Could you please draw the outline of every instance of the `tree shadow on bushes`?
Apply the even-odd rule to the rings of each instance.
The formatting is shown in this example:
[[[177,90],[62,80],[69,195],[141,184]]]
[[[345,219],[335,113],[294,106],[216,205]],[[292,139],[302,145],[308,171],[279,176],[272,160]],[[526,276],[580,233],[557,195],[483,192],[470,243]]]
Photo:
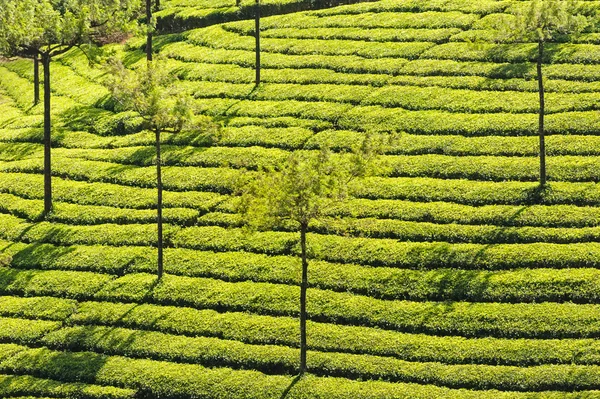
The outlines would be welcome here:
[[[287,399],[291,391],[298,382],[299,382],[303,375],[301,374],[299,374],[293,379],[288,387],[283,391],[281,397],[280,395],[280,399]]]

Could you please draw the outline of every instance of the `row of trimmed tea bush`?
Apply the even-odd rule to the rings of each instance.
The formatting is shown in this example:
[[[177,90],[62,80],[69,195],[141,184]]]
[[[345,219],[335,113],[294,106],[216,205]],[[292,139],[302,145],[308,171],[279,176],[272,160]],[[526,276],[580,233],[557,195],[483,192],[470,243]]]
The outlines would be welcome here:
[[[18,395],[32,395],[20,399],[48,398],[46,399],[58,398],[99,399],[130,399],[135,397],[136,391],[131,389],[127,389],[108,386],[94,385],[75,382],[63,382],[56,380],[38,378],[28,375],[14,375],[0,374],[0,396],[8,398],[13,398],[18,399]]]
[[[343,376],[347,378],[372,379],[430,384],[452,387],[463,387],[479,389],[522,390],[571,390],[575,387],[583,389],[597,389],[596,375],[600,366],[564,365],[545,365],[522,368],[511,366],[465,365],[447,365],[431,362],[424,363],[408,362],[394,358],[350,354],[313,352],[308,353],[308,370],[316,375]],[[137,358],[150,358],[174,362],[197,363],[207,366],[222,366],[256,370],[275,374],[293,373],[298,366],[298,351],[287,347],[245,344],[234,341],[200,337],[192,338],[118,328],[89,326],[81,327],[77,326],[51,332],[40,340],[50,348],[99,352],[111,355],[126,355]]]
[[[517,337],[562,338],[574,337],[578,338],[597,337],[600,333],[598,326],[598,304],[550,303],[521,303],[517,304],[495,303],[391,301],[344,293],[339,293],[316,289],[309,289],[308,313],[312,320],[383,328],[409,332],[421,332],[442,335]],[[83,292],[77,296],[113,301],[139,301],[232,311],[245,311],[278,316],[297,316],[299,290],[293,290],[287,285],[251,282],[239,282],[233,283],[210,279],[173,276],[167,275],[158,285],[153,274],[129,274],[113,280],[104,275],[97,275],[105,280],[105,284],[79,284]],[[83,272],[39,272],[18,272],[6,279],[1,289],[4,294],[30,294],[49,295],[57,284],[56,295],[62,295],[65,290],[60,281],[53,284],[45,279],[46,275],[58,277],[66,274],[72,277],[87,275]],[[29,283],[22,283],[19,279],[33,276],[39,278]]]

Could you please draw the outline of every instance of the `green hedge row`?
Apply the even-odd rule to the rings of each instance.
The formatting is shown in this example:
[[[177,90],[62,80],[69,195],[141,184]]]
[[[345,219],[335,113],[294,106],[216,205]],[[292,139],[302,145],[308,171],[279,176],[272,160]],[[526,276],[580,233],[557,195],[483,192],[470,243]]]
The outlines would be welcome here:
[[[454,28],[467,29],[481,17],[475,14],[467,14],[455,11],[443,12],[437,11],[409,12],[390,12],[383,10],[379,12],[343,13],[339,13],[335,10],[309,13],[288,14],[268,19],[261,24],[261,29],[302,28],[333,28],[338,27],[361,28],[394,28],[398,29],[419,28],[427,29]],[[253,21],[240,21],[233,24],[235,26],[249,26]]]
[[[75,311],[77,303],[74,300],[49,297],[22,297],[0,296],[0,315],[15,317],[33,318],[56,321],[62,321],[71,315]]]
[[[406,74],[392,78],[388,75],[367,73],[342,73],[327,69],[317,69],[303,68],[299,69],[273,68],[262,69],[261,78],[265,83],[328,84],[338,84],[383,86],[387,83],[414,86],[435,86],[459,89],[537,92],[538,88],[535,79],[535,71],[527,65],[515,65],[512,69],[510,64],[475,63],[440,60],[415,60],[405,64]],[[200,80],[235,83],[252,83],[254,78],[253,70],[249,64],[245,67],[229,64],[199,63],[184,62],[169,58],[169,68],[182,80]],[[545,67],[552,78],[547,81],[545,89],[549,92],[574,93],[598,92],[599,82],[587,81],[593,78],[595,70],[593,65],[560,64],[555,66],[549,65]],[[566,76],[572,79],[581,79],[585,81],[563,80],[559,67],[563,67],[568,72]],[[589,70],[588,74],[571,76],[576,67],[582,71]],[[441,76],[426,76],[434,73]],[[395,71],[396,75],[404,71]]]
[[[391,238],[411,242],[438,242],[461,243],[497,244],[508,243],[561,243],[596,242],[600,240],[600,227],[565,228],[496,226],[486,225],[470,225],[451,223],[443,224],[371,218],[350,219],[326,218],[312,223],[309,230],[321,234],[373,238]],[[207,226],[238,227],[243,226],[244,222],[241,216],[217,212],[205,214],[199,220],[199,224]],[[297,225],[283,224],[277,228],[286,231],[297,231]]]
[[[26,349],[1,364],[0,368],[21,372],[29,372],[56,378],[61,374],[74,376],[82,380],[105,384],[123,385],[137,389],[143,394],[168,398],[192,398],[200,395],[205,398],[279,398],[290,386],[293,378],[284,376],[269,376],[255,371],[236,371],[225,368],[208,369],[197,365],[176,364],[159,361],[131,359],[117,356],[108,356],[85,352],[70,353],[41,349]],[[349,397],[358,398],[425,398],[430,397],[455,398],[576,398],[578,394],[547,392],[521,394],[513,392],[454,390],[431,385],[397,384],[375,381],[354,381],[338,378],[327,378],[308,375],[292,386],[288,398],[312,398],[317,396],[335,398]],[[157,372],[162,378],[156,378]]]
[[[506,62],[514,63],[535,62],[537,58],[537,45],[528,43],[526,44],[501,44],[481,43],[476,46],[469,43],[454,42],[439,45],[423,53],[422,58],[454,60],[457,61],[470,61],[493,62],[501,63]],[[547,63],[596,64],[600,63],[600,54],[598,46],[590,44],[547,44],[545,54]]]
[[[28,96],[22,94],[24,93],[33,93],[33,89],[30,83],[26,80],[22,78],[17,74],[7,68],[8,65],[3,63],[0,69],[0,85],[5,92],[14,100],[19,109],[25,111],[32,107],[32,100],[33,96]],[[35,113],[40,113],[39,106]]]
[[[376,177],[367,179],[360,184],[354,183],[352,189],[353,195],[363,198],[378,199],[400,199],[420,202],[445,201],[474,206],[498,204],[517,205],[551,205],[560,204],[586,206],[595,206],[600,204],[600,191],[596,187],[596,183],[551,182],[545,190],[540,190],[538,184],[531,182],[490,182],[466,180],[448,180],[428,178],[384,178]]]
[[[132,245],[149,246],[156,244],[156,224],[130,224],[126,225],[114,224],[106,224],[83,226],[74,226],[47,222],[31,223],[10,215],[0,214],[1,223],[0,228],[0,237],[6,240],[43,243],[47,242],[61,245],[84,244],[104,244],[117,246],[122,245]],[[165,225],[164,236],[168,238],[179,228],[171,225]]]
[[[51,331],[61,328],[61,323],[54,321],[32,320],[21,319],[0,317],[0,341],[2,342],[25,343],[34,342]]]
[[[409,270],[385,267],[373,268],[350,264],[341,264],[315,260],[310,262],[310,287],[344,292],[351,292],[379,298],[423,300],[453,300],[521,302],[559,301],[594,302],[598,301],[597,269],[527,269],[504,271],[469,271],[443,268],[435,270]],[[11,251],[12,257],[11,266],[18,269],[29,269],[87,271],[122,275],[126,272],[133,273],[156,273],[155,251],[150,248],[138,247],[77,246],[63,247],[37,243],[33,244],[12,244]],[[269,256],[244,252],[212,252],[169,248],[165,251],[166,273],[180,276],[217,278],[228,281],[252,281],[300,285],[300,267],[298,258],[289,256]],[[6,269],[7,278],[22,281],[33,276],[32,287],[36,290],[45,283],[56,284],[53,279],[58,275],[67,280],[77,278],[78,274],[42,273],[38,270],[20,277],[16,270]],[[60,288],[64,295],[82,295],[81,285],[76,283],[74,287]],[[16,287],[23,287],[15,283],[8,281]]]
[[[443,337],[419,334],[409,334],[380,329],[313,322],[309,320],[307,324],[310,349],[326,352],[339,352],[388,356],[414,361],[436,361],[451,364],[487,364],[524,366],[548,363],[569,364],[598,364],[600,357],[597,339],[522,339]],[[299,347],[298,320],[288,317],[276,317],[234,312],[221,313],[211,310],[199,310],[181,307],[95,302],[85,302],[80,304],[77,311],[69,321],[78,325],[105,325],[158,331],[181,335],[214,337],[254,344],[281,345],[293,347]]]
[[[291,150],[300,149],[314,134],[312,130],[298,127],[280,128],[268,128],[260,126],[251,126],[225,128],[223,133],[223,137],[219,142],[220,145],[238,146],[243,147],[257,146],[279,148]]]
[[[374,89],[370,86],[365,86],[334,84],[312,84],[308,85],[302,84],[263,84],[258,88],[252,90],[252,94],[248,95],[251,90],[245,90],[245,85],[216,82],[203,82],[189,82],[184,85],[188,90],[194,93],[197,98],[226,97],[244,99],[251,99],[267,101],[282,101],[286,100],[315,101],[337,102],[357,104],[370,95]]]
[[[490,78],[516,78],[535,79],[537,74],[534,63],[507,63],[460,61],[453,60],[427,59],[420,59],[405,63],[399,73],[408,75],[425,76],[437,75],[444,76],[480,76]],[[544,77],[550,79],[560,79],[590,82],[596,82],[600,66],[598,65],[568,64],[562,64],[548,65],[544,66]],[[451,44],[454,46],[468,46],[465,44]],[[476,45],[468,48],[477,49]]]
[[[402,176],[413,177],[428,177],[446,179],[461,179],[501,181],[537,181],[539,177],[539,159],[535,157],[516,157],[464,156],[458,157],[434,154],[427,155],[382,157],[379,162],[383,165],[379,169],[379,174],[394,177]],[[554,156],[548,158],[547,167],[548,179],[554,181],[577,182],[597,182],[600,178],[596,170],[599,157],[567,156]]]
[[[294,55],[270,53],[269,57],[265,57],[261,62],[263,68],[268,69],[299,68],[328,69],[338,72],[363,73],[376,73],[399,74],[406,61],[393,58],[384,58],[368,59],[357,56],[306,55]],[[255,51],[239,50],[213,49],[206,47],[196,46],[190,43],[182,42],[175,42],[165,46],[160,53],[168,57],[183,61],[216,64],[229,64],[252,68],[255,62]]]
[[[432,398],[447,399],[510,399],[524,398],[533,399],[560,399],[593,398],[598,396],[598,391],[584,391],[572,393],[549,391],[524,393],[520,392],[503,392],[496,390],[488,390],[484,391],[478,390],[452,389],[428,385],[391,383],[380,381],[368,381],[362,382],[332,377],[322,378],[308,376],[296,385],[289,399],[311,399],[317,397],[332,399],[354,398],[359,399],[402,399],[406,398],[417,399],[428,399]]]
[[[483,15],[500,12],[504,11],[510,4],[510,1],[482,0],[475,2],[468,0],[454,0],[450,2],[441,2],[433,0],[383,0],[375,2],[368,2],[352,5],[342,6],[331,9],[321,10],[312,12],[311,14],[320,16],[333,15],[342,15],[361,14],[367,12],[410,12],[421,13],[427,11],[438,11],[442,12],[457,11],[468,13]]]
[[[60,202],[54,202],[52,213],[45,219],[52,222],[74,224],[83,224],[87,225],[109,223],[127,224],[136,223],[152,223],[156,221],[156,210],[143,210],[127,209],[103,206],[97,206],[79,205]],[[25,199],[9,194],[0,194],[0,212],[6,212],[31,221],[38,221],[43,219],[43,200],[33,200]],[[195,225],[200,212],[191,209],[181,208],[165,208],[163,212],[164,222],[179,225]]]
[[[294,39],[290,38],[281,39],[266,37],[261,42],[261,51],[268,53],[274,53],[294,55],[312,55],[357,56],[368,58],[374,58],[387,57],[407,59],[414,59],[427,50],[431,48],[436,44],[429,42],[384,42],[386,43],[343,40]],[[240,50],[253,51],[256,42],[253,37],[243,36],[224,30],[220,25],[187,32],[185,36],[188,42],[196,45],[231,50]]]
[[[235,2],[222,0],[209,2],[203,1],[191,3],[187,2],[172,4],[156,13],[157,21],[157,28],[162,32],[176,32],[242,19],[249,19],[254,17],[255,4],[246,0],[242,1],[238,7]],[[313,1],[293,0],[266,0],[260,3],[261,13],[263,17],[282,14],[293,13],[307,10],[331,7],[341,4],[353,4],[362,0],[317,0]]]
[[[427,135],[403,133],[394,138],[393,142],[383,150],[388,154],[411,155],[438,154],[461,156],[474,156],[478,155],[499,156],[538,156],[539,152],[538,148],[539,138],[531,136],[527,137],[486,136],[480,137],[468,137],[457,135]],[[552,156],[567,155],[599,155],[600,136],[556,135],[546,136],[547,154]],[[315,149],[327,146],[336,151],[350,151],[352,147],[360,144],[364,137],[364,133],[345,130],[325,130],[311,137],[303,147],[310,149]],[[281,146],[285,147],[289,140],[282,137]],[[228,143],[225,145],[235,145],[235,143]],[[381,137],[386,137],[384,133]]]
[[[306,119],[314,119],[334,122],[338,120],[342,114],[348,111],[352,108],[352,104],[342,103],[290,100],[288,101],[276,101],[221,99],[195,99],[194,104],[198,107],[198,111],[213,116],[223,115],[228,116],[243,116],[257,118],[267,118],[292,117]]]
[[[225,168],[257,170],[264,167],[269,168],[283,164],[289,155],[287,150],[255,147],[249,148],[215,147],[208,148],[194,147],[166,146],[164,150],[164,164],[176,166],[166,169],[165,187],[176,190],[191,189],[205,189],[218,191],[235,190],[235,181],[240,178],[233,170],[227,175],[226,170],[209,168]],[[524,181],[537,181],[539,173],[539,160],[534,157],[462,156],[458,157],[439,154],[410,155],[380,157],[375,166],[377,175],[393,177],[428,177],[448,179],[461,179],[503,181],[509,180]],[[155,151],[153,147],[128,147],[115,149],[56,149],[56,156],[62,158],[57,167],[57,173],[79,179],[88,179],[92,181],[106,181],[147,186],[151,185],[151,170]],[[570,156],[554,156],[548,159],[548,180],[555,181],[587,182],[600,180],[596,171],[598,157]],[[36,171],[31,167],[40,159],[12,159],[19,150],[40,152],[42,146],[20,143],[0,143],[0,150],[5,148],[9,158],[0,167],[11,171],[26,172]],[[207,174],[221,174],[222,186],[199,181],[205,178],[200,171],[179,168],[178,166],[199,166],[207,169]],[[70,159],[78,160],[76,169],[62,166]],[[193,179],[198,183],[181,183],[178,178]],[[146,169],[136,169],[131,166],[142,166]],[[395,142],[390,151],[398,146]],[[101,170],[94,171],[95,165]],[[315,146],[314,140],[310,145]]]
[[[10,267],[26,269],[89,271],[120,275],[124,274],[129,270],[134,270],[150,272],[156,270],[156,255],[154,250],[148,247],[130,246],[113,247],[100,245],[86,246],[79,245],[75,246],[58,246],[36,242],[32,244],[18,243],[6,241],[0,241],[3,246],[7,248],[4,253],[10,257]],[[184,274],[189,268],[190,253],[187,258],[184,254],[177,256],[175,252],[182,252],[190,250],[168,249],[169,253],[174,252],[173,259],[178,259],[184,262],[180,268],[178,264],[168,265],[174,269],[168,272],[175,274]]]
[[[145,121],[139,115],[132,111],[116,113],[102,109],[89,106],[72,107],[62,115],[64,122],[64,126],[68,129],[78,131],[85,131],[102,136],[123,135],[127,135],[141,132],[146,126]]]
[[[378,86],[383,86],[389,79],[389,75],[361,73],[342,73],[327,69],[304,68],[300,69],[282,68],[276,69],[264,67],[261,71],[261,81],[268,83],[287,83],[306,84],[323,83]],[[168,59],[168,68],[182,80],[239,83],[252,83],[256,77],[251,67],[242,67],[237,65],[227,64],[196,63],[179,61],[174,59]]]
[[[0,104],[0,128],[5,129],[10,129],[9,132],[11,132],[15,129],[28,129],[37,124],[38,126],[41,121],[38,115],[36,115],[25,117],[22,111],[18,107],[16,103],[10,98],[5,90],[0,85],[0,92],[3,96],[3,100]]]
[[[141,397],[156,397],[177,399],[202,397],[207,399],[214,398],[274,398],[280,396],[292,379],[286,376],[270,376],[254,371],[236,371],[225,368],[207,368],[197,365],[189,365],[102,355],[89,352],[60,352],[43,348],[33,349],[25,348],[20,352],[0,363],[0,371],[23,374],[27,373],[46,378],[119,386],[137,390]]]
[[[419,110],[436,109],[454,112],[479,113],[496,113],[500,112],[515,113],[537,113],[539,109],[538,93],[533,93],[509,91],[479,91],[433,87],[397,86],[388,86],[377,91],[362,101],[362,105],[381,105],[385,107],[399,107],[410,110]],[[579,111],[590,111],[598,109],[597,95],[593,93],[573,94],[552,92],[547,94],[547,106],[546,110],[548,114],[553,113]]]
[[[598,263],[595,259],[598,244],[593,242],[565,244],[542,243],[485,245],[481,244],[452,244],[445,242],[399,242],[393,239],[354,238],[330,235],[310,234],[311,256],[315,258],[335,262],[407,268],[440,268],[449,267],[462,268],[501,269],[515,267],[545,267],[554,268],[577,267],[596,267]],[[3,239],[17,241],[51,243],[63,245],[84,244],[128,245],[153,245],[156,239],[155,226],[151,224],[72,226],[45,222],[32,224],[10,215],[0,215],[2,222],[0,234]],[[266,232],[248,234],[242,229],[230,229],[214,226],[180,228],[167,224],[166,231],[167,242],[176,247],[215,251],[245,251],[275,255],[288,254],[298,254],[298,233]],[[499,234],[508,240],[569,240],[573,241],[594,239],[596,228],[562,229],[525,227],[490,228],[490,241]],[[476,240],[476,234],[485,233],[486,227],[456,225],[456,229],[462,228],[468,235],[463,240]],[[422,224],[431,228],[431,235],[435,230],[448,229],[451,225]],[[467,238],[470,230],[475,230],[473,238]],[[392,220],[387,225],[397,227]],[[457,232],[447,231],[448,236]],[[402,225],[412,225],[410,221]],[[406,233],[414,237],[416,233]],[[513,251],[519,251],[518,257]]]
[[[280,101],[287,100],[343,102],[366,105],[380,105],[384,107],[400,107],[407,110],[443,110],[453,112],[480,113],[496,113],[500,112],[517,113],[537,113],[539,107],[537,93],[528,92],[450,89],[437,87],[400,86],[396,85],[385,87],[374,92],[373,87],[338,84],[265,84],[256,89],[248,84],[239,84],[219,82],[203,81],[199,82],[185,82],[180,85],[198,98],[225,98],[252,99],[268,101]],[[582,111],[593,111],[599,109],[594,93],[556,93],[552,92],[547,95],[547,113]]]
[[[156,207],[156,189],[132,187],[107,183],[92,183],[80,182],[54,177],[53,182],[53,196],[56,201],[74,203],[82,205],[110,206],[120,208],[144,209]],[[0,192],[15,195],[28,199],[43,199],[43,179],[41,175],[17,173],[0,173]],[[201,211],[207,211],[213,209],[215,205],[223,201],[224,197],[215,193],[201,192],[182,192],[166,191],[164,201],[164,206],[174,208],[191,208]],[[62,160],[63,164],[67,164],[67,160]]]
[[[91,161],[74,158],[55,158],[52,167],[53,176],[64,177],[75,180],[84,180],[88,182],[97,182],[127,185],[144,188],[156,186],[156,167],[139,167],[132,165],[125,165],[107,162]],[[190,168],[173,166],[163,168],[163,187],[168,190],[181,191],[209,191],[221,193],[230,193],[235,187],[241,176],[239,171],[226,168]],[[11,173],[31,173],[38,174],[43,172],[43,158],[34,158],[25,160],[9,162],[0,162],[0,172]]]
[[[331,322],[383,327],[411,332],[426,332],[438,334],[456,334],[472,336],[487,335],[509,337],[589,337],[598,335],[599,305],[577,305],[569,303],[515,304],[457,302],[452,303],[387,301],[349,294],[309,289],[308,311],[311,319]],[[106,285],[94,296],[99,299],[122,300],[138,300],[149,295],[157,303],[255,312],[278,315],[297,315],[299,291],[292,290],[286,285],[247,282],[231,283],[208,279],[168,276],[147,295],[148,290],[155,284],[155,276],[129,274]]]
[[[4,397],[14,397],[20,395],[32,395],[31,398],[40,398],[48,396],[55,398],[92,399],[129,399],[135,397],[136,391],[129,389],[80,383],[67,383],[55,380],[43,379],[27,375],[5,375],[0,374],[0,395]]]
[[[53,147],[78,148],[115,148],[131,146],[145,146],[152,145],[155,141],[155,136],[153,132],[145,131],[138,133],[134,133],[124,136],[102,136],[92,133],[80,131],[76,132],[62,128],[58,128],[52,138]],[[43,130],[40,128],[29,128],[27,129],[0,129],[0,141],[8,143],[35,143],[39,144],[43,143]],[[168,143],[174,135],[166,132],[162,137],[163,142]]]
[[[441,135],[448,134],[470,136],[517,136],[537,134],[537,115],[533,114],[490,113],[486,114],[470,114],[431,110],[419,111],[386,108],[379,106],[357,106],[343,115],[338,122],[341,128],[362,131],[366,130],[416,133],[429,135],[434,134]],[[598,135],[600,128],[596,112],[571,112],[547,115],[546,134]],[[247,116],[253,111],[241,103],[240,109],[244,109]]]
[[[401,75],[390,79],[389,84],[409,86],[421,86],[425,87],[434,86],[455,89],[462,89],[492,91],[496,92],[501,91],[538,92],[538,84],[536,80],[532,79],[512,78],[498,79],[494,79],[482,76],[425,76]],[[545,81],[545,91],[548,93],[592,93],[600,91],[600,82],[571,81],[562,79],[554,79]]]
[[[308,352],[308,369],[312,374],[342,376],[348,378],[375,379],[481,389],[524,390],[550,390],[596,389],[598,385],[596,378],[599,366],[563,365],[547,365],[522,368],[511,366],[465,365],[445,365],[438,363],[416,363],[390,358],[350,354],[314,352]],[[264,372],[282,374],[293,373],[298,366],[298,349],[266,345],[250,345],[232,341],[200,337],[195,338],[174,336],[153,332],[144,332],[126,329],[89,326],[85,327],[72,327],[49,333],[41,340],[45,345],[57,349],[94,351],[112,355],[125,355],[161,360],[198,363],[208,366],[223,366],[259,370]]]
[[[595,267],[599,264],[594,258],[599,248],[597,243],[555,244],[549,243],[509,244],[484,245],[480,244],[451,244],[443,242],[423,243],[400,242],[392,239],[353,238],[327,235],[310,234],[308,238],[312,257],[333,262],[354,263],[377,266],[384,266],[408,268],[438,268],[448,267],[470,269],[474,268],[489,269],[524,267],[545,267],[554,268],[577,267]],[[277,255],[299,253],[299,233],[263,232],[252,234],[246,234],[243,229],[229,229],[213,226],[211,227],[192,227],[178,230],[172,237],[172,243],[176,247],[218,251],[245,251]]]
[[[92,105],[100,104],[109,94],[108,89],[104,86],[93,82],[77,74],[70,68],[60,63],[54,63],[52,71],[53,82],[52,89],[58,95],[71,98],[79,104]],[[4,64],[5,67],[28,81],[30,85],[33,83],[34,78],[30,60],[23,59]],[[26,90],[26,92],[31,91],[31,87]]]
[[[271,29],[261,32],[261,36],[267,38],[317,39],[324,40],[345,40],[364,41],[387,42],[428,42],[441,43],[446,42],[453,36],[461,32],[461,30],[457,28],[425,29],[406,29],[384,28],[365,29],[352,27],[340,28],[293,28]],[[253,34],[252,30],[248,30],[240,29],[237,33],[248,35]],[[222,28],[229,30],[227,24]],[[231,30],[236,31],[235,27]]]
[[[302,148],[304,144],[314,133],[311,126],[293,126],[305,123],[312,124],[307,120],[293,120],[292,117],[281,121],[284,126],[280,126],[276,123],[272,127],[268,120],[262,121],[265,126],[249,123],[236,123],[237,126],[228,126],[223,129],[219,144],[226,146],[245,147],[257,146],[290,149]],[[101,136],[91,133],[63,130],[53,138],[53,144],[57,147],[62,147],[70,149],[116,149],[120,148],[153,146],[155,142],[155,136],[153,132],[146,131],[125,136]],[[33,148],[40,148],[33,145],[43,143],[43,129],[0,129],[0,143],[13,144],[22,143],[26,154],[30,155]],[[176,134],[165,133],[161,135],[163,148],[170,146],[184,146],[205,147],[206,143],[195,134],[180,133]],[[12,152],[3,152],[2,156],[6,159],[15,159],[22,155]],[[314,126],[316,130],[324,130],[316,123]],[[63,151],[63,148],[55,148],[55,152]],[[278,121],[274,117],[271,121]],[[185,148],[178,151],[185,152]],[[292,128],[288,126],[288,121]]]
[[[276,149],[253,147],[248,148],[222,147],[197,147],[167,145],[161,148],[161,158],[164,165],[212,167],[222,167],[256,169],[282,164],[289,156],[289,152]],[[154,147],[143,147],[137,146],[114,149],[56,149],[55,153],[57,157],[76,158],[95,161],[109,162],[128,165],[149,166],[154,164],[156,151]]]
[[[6,294],[17,294],[42,296],[46,295],[73,298],[88,298],[108,284],[114,279],[114,276],[103,274],[87,272],[71,271],[55,271],[29,270],[25,271],[21,270],[6,268],[0,268],[0,289]]]
[[[454,334],[466,336],[478,336],[563,338],[570,337],[583,338],[599,336],[598,321],[598,305],[563,303],[527,303],[513,304],[497,303],[392,301],[376,299],[364,296],[313,289],[309,289],[308,311],[311,319],[336,323],[370,326],[374,326],[408,332],[425,332],[439,335]],[[299,290],[291,290],[289,285],[249,282],[233,283],[210,279],[173,276],[168,275],[156,285],[156,276],[149,274],[130,274],[107,282],[97,291],[97,285],[88,284],[89,288],[81,295],[109,301],[149,301],[157,303],[232,311],[247,311],[273,315],[297,316]],[[55,276],[69,274],[65,272],[36,272],[39,281],[18,285],[18,278],[28,276],[26,272],[18,272],[1,288],[5,292],[26,292],[43,295],[55,290],[52,283],[45,281],[45,275]],[[60,285],[66,285],[64,278],[58,284],[56,295],[60,295]],[[83,272],[70,272],[72,277]]]
[[[438,223],[442,224],[451,223],[478,225],[520,226],[563,227],[588,227],[600,225],[600,208],[592,207],[580,207],[572,205],[532,205],[528,206],[498,205],[471,206],[444,202],[416,202],[396,200],[384,200],[352,199],[328,210],[327,214],[332,217],[355,218],[376,218]],[[232,207],[234,201],[222,203],[217,209],[227,212],[233,211]]]

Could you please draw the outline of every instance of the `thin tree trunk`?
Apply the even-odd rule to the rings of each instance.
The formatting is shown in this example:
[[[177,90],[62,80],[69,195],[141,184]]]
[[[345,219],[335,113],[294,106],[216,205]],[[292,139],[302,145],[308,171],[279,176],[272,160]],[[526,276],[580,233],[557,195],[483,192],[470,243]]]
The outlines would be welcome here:
[[[34,106],[39,104],[40,102],[40,90],[39,85],[40,87],[39,65],[39,55],[36,53],[33,60],[34,66],[34,103],[33,101]]]
[[[540,185],[543,186],[546,184],[546,161],[545,138],[544,122],[545,110],[544,85],[543,82],[542,66],[544,50],[544,43],[540,40],[538,44],[537,74],[539,90],[539,136],[540,158]]]
[[[152,0],[146,0],[146,8],[147,30],[148,28],[147,34],[146,53],[147,61],[152,61],[153,57],[153,40],[152,25],[151,27],[152,21]]]
[[[156,136],[156,160],[157,182],[157,206],[158,246],[158,279],[161,279],[163,275],[163,229],[162,206],[163,198],[162,185],[161,162],[160,128],[155,130]]]
[[[306,235],[308,226],[304,222],[301,226],[301,247],[302,269],[302,277],[300,299],[300,375],[307,371],[307,334],[306,330],[307,312],[307,299],[308,277],[308,266],[306,246]]]
[[[155,10],[158,11],[160,10],[160,0],[156,0],[155,3]]]
[[[256,0],[255,9],[255,37],[256,43],[255,48],[256,54],[255,69],[256,73],[255,84],[259,86],[261,79],[261,66],[260,51],[261,53],[260,44],[260,1]]]
[[[52,197],[51,174],[51,117],[50,113],[51,107],[50,78],[50,63],[51,57],[47,54],[43,54],[42,59],[44,78],[44,214],[47,215],[52,211]]]

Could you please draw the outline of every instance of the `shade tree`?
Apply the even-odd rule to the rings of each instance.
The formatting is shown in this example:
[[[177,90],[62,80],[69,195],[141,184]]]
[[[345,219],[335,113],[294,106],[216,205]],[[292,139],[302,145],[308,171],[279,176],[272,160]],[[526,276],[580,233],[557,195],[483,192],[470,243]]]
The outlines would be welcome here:
[[[157,244],[158,252],[157,263],[158,267],[157,271],[158,279],[162,278],[164,271],[163,203],[162,163],[161,152],[161,134],[165,132],[174,133],[185,132],[188,136],[195,133],[199,136],[203,136],[203,141],[209,145],[217,141],[219,136],[219,126],[207,117],[198,117],[194,115],[192,103],[188,95],[177,87],[177,79],[167,71],[168,69],[162,60],[149,61],[134,70],[129,70],[118,59],[111,59],[108,64],[108,76],[106,83],[114,99],[116,111],[133,111],[139,114],[144,120],[144,127],[154,132],[155,136],[156,165],[157,209]]]
[[[307,235],[311,223],[329,214],[329,210],[333,209],[349,197],[350,184],[356,179],[362,178],[375,171],[375,160],[384,148],[384,141],[375,139],[367,134],[361,144],[355,147],[350,154],[333,154],[325,145],[318,151],[293,151],[284,163],[276,168],[262,170],[248,182],[242,182],[239,191],[241,197],[238,210],[243,214],[246,227],[252,230],[266,230],[285,225],[299,233],[300,255],[302,273],[300,291],[300,375],[307,370],[307,338],[306,323],[307,319],[308,251]]]
[[[537,43],[536,66],[536,78],[538,83],[539,103],[538,135],[539,139],[539,155],[540,165],[539,180],[541,187],[545,186],[547,180],[546,173],[545,118],[545,95],[543,67],[546,56],[547,45],[552,42],[570,40],[586,29],[593,26],[591,18],[585,15],[578,2],[570,0],[531,0],[527,6],[516,6],[514,15],[504,19],[502,40],[512,42],[533,42]]]
[[[0,55],[9,57],[16,56],[23,56],[35,59],[39,57],[43,70],[44,106],[44,210],[46,216],[52,210],[51,159],[51,75],[50,70],[51,60],[75,47],[88,52],[102,42],[104,38],[109,37],[117,32],[132,31],[136,25],[136,18],[139,11],[139,0],[0,0]]]

